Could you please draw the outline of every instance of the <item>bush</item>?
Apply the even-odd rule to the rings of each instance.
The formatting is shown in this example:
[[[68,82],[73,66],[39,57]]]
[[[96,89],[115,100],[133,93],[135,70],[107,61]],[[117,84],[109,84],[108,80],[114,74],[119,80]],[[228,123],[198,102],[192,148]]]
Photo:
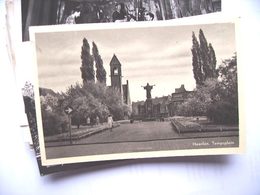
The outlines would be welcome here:
[[[208,118],[217,123],[232,124],[237,124],[239,119],[238,118],[238,100],[237,77],[237,62],[236,55],[230,59],[224,60],[223,62],[218,69],[219,81],[217,85],[217,87],[215,91],[214,97],[216,97],[216,93],[219,98],[214,100],[213,102],[208,108],[207,114]]]
[[[235,106],[229,102],[224,102],[220,101],[210,105],[207,112],[207,116],[208,118],[216,123],[221,124],[237,124],[238,122],[238,108],[239,107]]]
[[[207,79],[204,84],[205,85],[199,86],[198,86],[192,94],[190,94],[188,98],[181,104],[177,106],[176,114],[178,115],[187,116],[199,116],[206,115],[208,107],[212,103],[213,99],[212,95],[215,90],[216,92],[217,80],[218,79]]]
[[[237,124],[239,119],[238,118],[238,102],[237,79],[237,64],[236,55],[230,59],[224,60],[217,70],[218,74],[218,79],[207,79],[202,85],[198,85],[191,97],[187,98],[184,103],[177,107],[177,115],[192,116],[205,115],[211,120],[216,123],[227,124]]]
[[[68,118],[60,107],[58,103],[59,102],[57,97],[56,97],[52,95],[48,94],[45,96],[41,96],[41,103],[42,119],[44,135],[48,136],[49,135],[53,135],[58,134],[64,132],[68,130]]]
[[[206,102],[199,101],[197,98],[193,97],[194,98],[190,98],[182,104],[181,104],[177,106],[176,114],[182,116],[201,116],[206,114],[207,105]]]
[[[124,119],[125,116],[130,116],[130,109],[127,105],[123,103],[121,95],[118,90],[114,89],[115,88],[105,86],[105,84],[97,82],[97,83],[88,81],[83,84],[84,85],[77,84],[68,88],[68,89],[65,95],[65,100],[66,104],[71,106],[74,110],[73,117],[73,122],[76,124],[80,123],[81,124],[85,124],[81,122],[85,118],[90,117],[93,124],[98,115],[100,122],[106,122],[108,114],[112,114],[114,120],[119,120]]]
[[[46,136],[58,134],[64,132],[68,130],[68,121],[66,116],[62,116],[56,113],[51,112],[46,110],[42,110],[43,127],[44,135]]]

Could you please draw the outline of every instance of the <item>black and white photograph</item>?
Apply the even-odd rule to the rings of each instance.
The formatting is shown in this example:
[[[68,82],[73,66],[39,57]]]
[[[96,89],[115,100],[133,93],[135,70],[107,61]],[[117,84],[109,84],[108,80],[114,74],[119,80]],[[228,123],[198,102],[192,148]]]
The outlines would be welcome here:
[[[29,81],[27,81],[22,89],[24,104],[25,112],[28,120],[28,124],[32,141],[32,146],[34,150],[37,163],[40,175],[42,176],[54,173],[65,171],[78,169],[83,168],[87,168],[100,167],[103,165],[109,165],[109,162],[89,162],[68,164],[64,164],[49,166],[44,166],[42,165],[39,141],[38,131],[36,119],[35,106],[33,87],[32,83]]]
[[[38,82],[35,90],[36,110],[38,122],[41,155],[43,163],[47,165],[63,163],[123,159],[201,154],[221,154],[238,152],[241,146],[240,142],[238,90],[236,36],[235,22],[192,25],[158,25],[118,28],[90,29],[89,25],[75,30],[68,28],[64,30],[39,28],[35,27],[31,29],[36,54]]]
[[[22,23],[23,41],[29,41],[29,32],[28,30],[30,26],[64,24],[100,23],[117,22],[151,21],[166,20],[207,14],[221,11],[221,0],[22,0],[21,8],[22,16]]]
[[[19,85],[18,90],[23,92],[22,93],[24,108],[24,115],[27,121],[22,123],[21,127],[28,130],[28,136],[31,141],[27,141],[27,135],[26,138],[26,143],[30,144],[30,148],[33,150],[38,167],[38,170],[41,176],[61,172],[72,170],[76,170],[82,168],[88,169],[95,168],[100,168],[105,165],[116,164],[114,163],[119,163],[122,161],[104,162],[90,162],[62,164],[50,166],[46,166],[42,165],[38,131],[36,114],[35,105],[34,84],[33,75],[33,63],[34,59],[32,57],[33,50],[32,49],[32,44],[29,42],[24,42],[22,49],[24,52],[22,56],[20,52],[16,57],[20,64],[26,64],[26,66],[21,67],[17,67],[16,72],[16,78]]]

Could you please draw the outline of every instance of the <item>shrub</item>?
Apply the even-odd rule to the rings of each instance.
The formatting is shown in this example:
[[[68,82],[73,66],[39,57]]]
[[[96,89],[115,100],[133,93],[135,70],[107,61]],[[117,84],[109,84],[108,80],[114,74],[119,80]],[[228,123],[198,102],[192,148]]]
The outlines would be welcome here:
[[[225,102],[221,101],[210,105],[207,112],[207,116],[208,118],[216,123],[223,124],[234,124],[238,123],[238,108],[237,106],[233,107],[235,106],[229,102]]]
[[[66,116],[61,116],[57,113],[54,113],[50,111],[46,110],[42,110],[43,128],[45,137],[46,136],[53,135],[61,133],[67,130],[68,130],[68,122]]]

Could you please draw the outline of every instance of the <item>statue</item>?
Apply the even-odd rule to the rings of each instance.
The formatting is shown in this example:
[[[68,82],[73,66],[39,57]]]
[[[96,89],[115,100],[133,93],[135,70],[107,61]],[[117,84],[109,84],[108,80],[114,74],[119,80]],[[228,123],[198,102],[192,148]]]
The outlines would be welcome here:
[[[151,99],[151,90],[154,88],[152,87],[156,85],[149,85],[149,84],[148,82],[146,86],[142,86],[146,91],[146,97],[147,99]]]

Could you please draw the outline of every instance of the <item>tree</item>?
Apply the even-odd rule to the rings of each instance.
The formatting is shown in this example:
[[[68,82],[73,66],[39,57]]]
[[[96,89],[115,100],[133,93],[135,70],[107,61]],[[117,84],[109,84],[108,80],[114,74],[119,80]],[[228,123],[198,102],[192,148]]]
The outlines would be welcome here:
[[[196,85],[202,85],[204,80],[203,75],[201,64],[201,59],[200,48],[199,43],[196,37],[194,31],[192,34],[192,43],[193,43],[191,51],[192,51],[192,64],[193,68],[194,78],[196,82]]]
[[[210,119],[218,123],[231,123],[236,124],[238,121],[238,98],[237,77],[237,59],[236,55],[230,59],[224,60],[218,69],[219,80],[217,88],[216,93],[219,98],[216,100],[214,102],[208,109],[208,110],[207,114]]]
[[[83,83],[85,83],[89,81],[95,81],[94,63],[93,57],[90,53],[90,47],[88,42],[86,38],[84,38],[83,41],[82,49],[81,54],[82,64],[80,68],[81,72],[81,76],[83,80]]]
[[[90,117],[92,123],[96,118],[98,116],[101,122],[105,122],[109,114],[113,114],[114,120],[118,120],[123,119],[125,115],[129,114],[130,110],[127,105],[123,103],[119,91],[113,88],[110,88],[101,83],[88,82],[81,85],[77,84],[70,86],[65,94],[64,104],[69,105],[73,108],[74,111],[72,115],[72,123],[76,125],[83,124],[87,117]]]
[[[23,88],[22,89],[22,93],[24,97],[28,97],[32,99],[34,99],[33,86],[33,85],[28,81],[27,80]]]
[[[207,40],[201,28],[199,31],[199,43],[196,37],[194,31],[192,34],[192,48],[191,50],[192,54],[192,58],[193,72],[196,83],[197,86],[202,85],[203,85],[205,81],[209,78],[216,78],[217,74],[216,73],[216,58],[214,49],[211,43],[208,44]]]
[[[25,113],[27,114],[27,118],[29,118],[29,114],[30,115],[33,115],[33,118],[36,114],[35,111],[34,91],[33,92],[34,88],[32,84],[28,81],[27,80],[23,88],[22,89],[23,98],[25,106]],[[31,118],[32,116],[30,116]]]
[[[222,98],[231,100],[232,99],[233,99],[233,101],[237,100],[238,89],[237,88],[237,58],[236,54],[230,59],[224,60],[218,69],[218,73],[220,81],[220,86],[222,90]]]
[[[28,122],[29,127],[33,143],[34,148],[37,155],[40,154],[39,144],[38,131],[36,119],[36,115],[35,106],[34,96],[33,85],[28,81],[26,81],[26,83],[23,89],[22,89],[24,101],[25,111],[27,116]]]
[[[208,56],[209,52],[208,43],[202,30],[201,28],[199,31],[200,53],[201,57],[201,62],[202,68],[204,75],[204,81],[208,78],[210,77],[211,73],[211,69],[209,63],[209,54]]]
[[[209,65],[211,70],[210,71],[209,77],[214,78],[218,77],[217,76],[216,69],[216,62],[217,64],[215,52],[213,47],[211,43],[209,43],[209,49],[208,53],[209,51],[208,57],[209,55]]]
[[[93,55],[95,60],[96,70],[96,75],[97,81],[106,85],[106,72],[103,66],[103,61],[100,55],[96,44],[94,43],[96,42],[92,42],[93,45],[92,50]]]
[[[181,104],[177,107],[176,114],[181,115],[188,116],[192,116],[205,115],[211,120],[216,123],[225,124],[237,124],[238,120],[238,100],[237,77],[237,62],[236,55],[230,59],[224,60],[216,71],[218,78],[209,78],[205,80],[203,85],[197,86],[193,93]]]
[[[97,116],[99,117],[101,121],[105,121],[109,113],[107,106],[95,98],[90,94],[87,96],[82,96],[75,99],[71,105],[74,109],[74,111],[72,115],[72,123],[77,125],[79,127],[80,124],[85,124],[88,117],[90,118],[92,122],[96,119],[96,115]]]
[[[213,96],[215,90],[218,82],[217,79],[212,78],[206,80],[203,85],[197,86],[197,87],[192,94],[190,94],[188,98],[181,104],[177,106],[177,109],[176,114],[186,116],[199,116],[206,115],[208,110],[208,108],[212,103],[215,98],[217,98],[217,96]]]
[[[122,102],[121,94],[120,94],[119,90],[116,89],[111,87],[112,88],[108,88],[106,92],[106,97],[104,101],[105,104],[107,105],[110,112],[113,116],[114,120],[119,120],[123,119],[125,115],[130,113],[130,109],[127,105]]]
[[[122,101],[121,93],[118,90],[111,87],[107,87],[105,86],[101,83],[93,83],[90,82],[86,84],[83,87],[86,92],[91,93],[92,96],[102,104],[106,105],[109,111],[109,113],[113,115],[114,120],[118,120],[123,119],[125,114],[130,112],[127,106]]]
[[[58,102],[58,98],[49,94],[45,95],[47,96],[42,96],[40,97],[42,117],[43,130],[45,135],[47,136],[61,133],[68,129],[68,120],[65,114],[59,107]]]

